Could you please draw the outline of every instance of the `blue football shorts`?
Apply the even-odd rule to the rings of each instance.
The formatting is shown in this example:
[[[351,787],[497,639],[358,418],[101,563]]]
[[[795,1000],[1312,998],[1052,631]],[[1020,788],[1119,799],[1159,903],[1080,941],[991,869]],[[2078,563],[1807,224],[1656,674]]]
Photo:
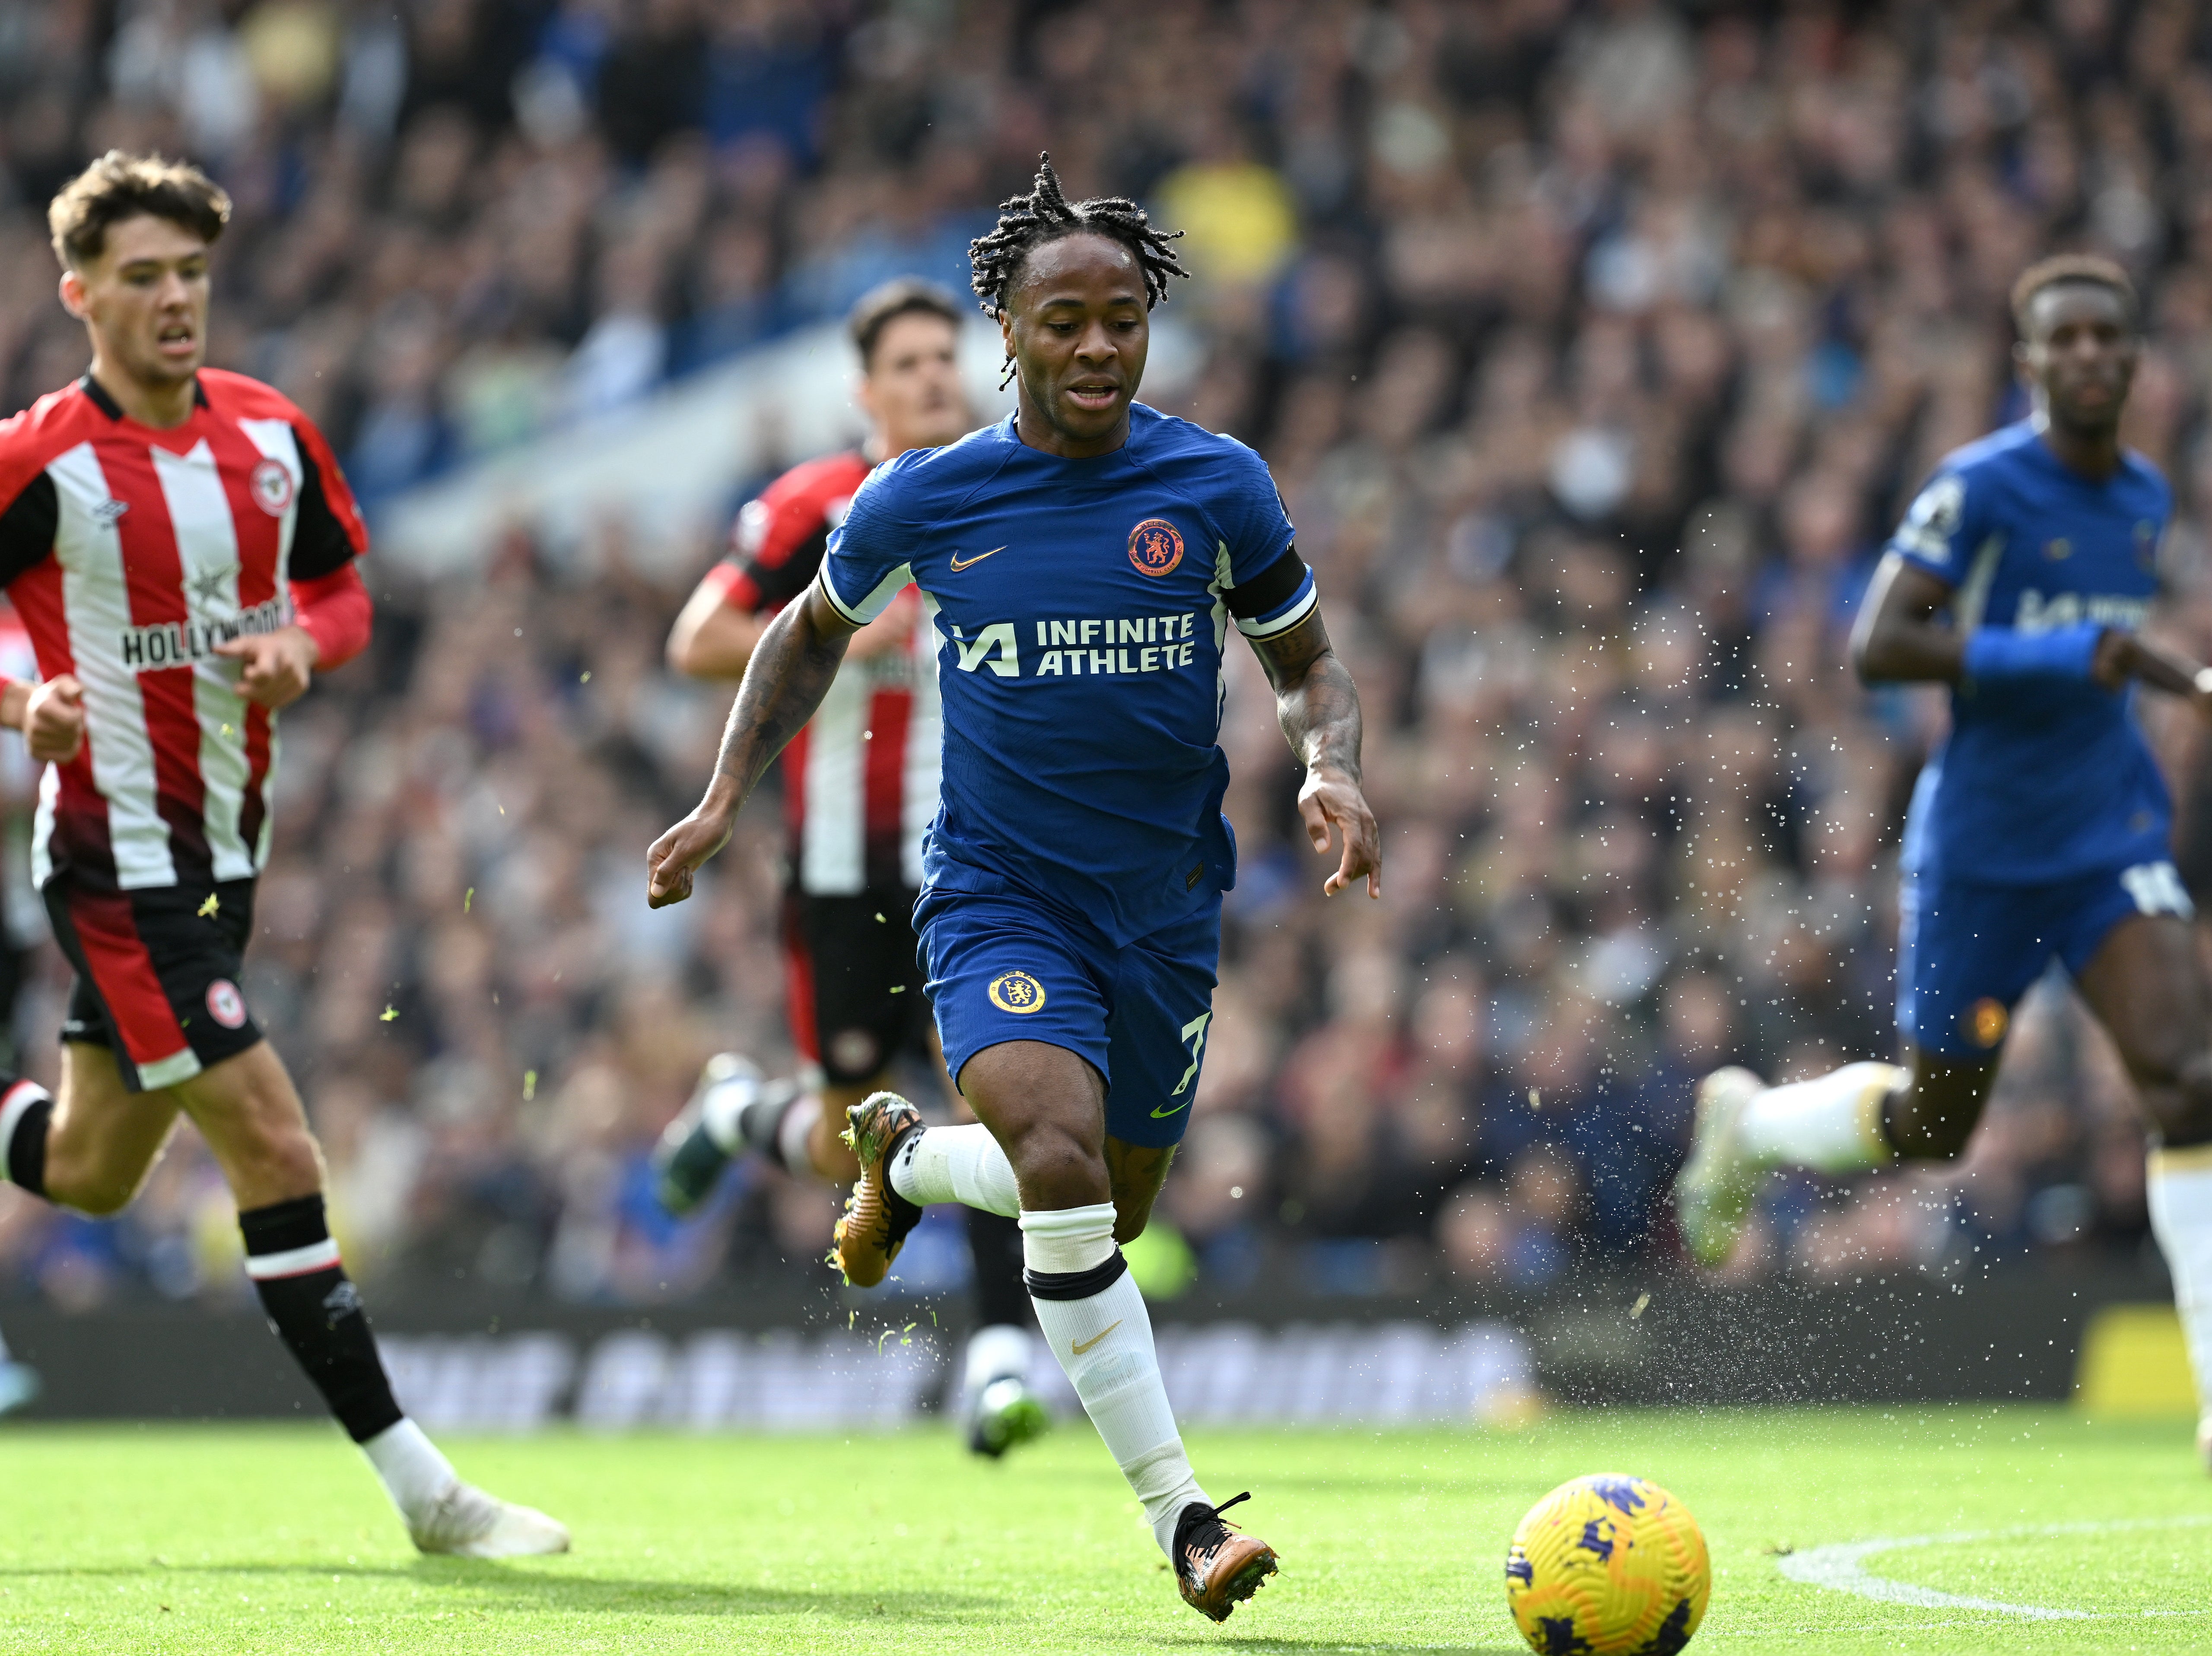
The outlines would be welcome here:
[[[921,958],[949,1070],[956,1083],[969,1060],[988,1047],[1012,1040],[1036,1040],[1073,1050],[1096,1068],[1107,1083],[1107,1135],[1133,1145],[1161,1148],[1179,1143],[1187,1128],[1200,1071],[1217,978],[1220,931],[1219,895],[1187,919],[1119,947],[1081,917],[1020,892],[989,893],[926,891],[915,913]]]
[[[2104,871],[2048,886],[2005,886],[1904,877],[1900,895],[1900,933],[1896,1025],[1907,1041],[1930,1054],[1975,1062],[1991,1058],[2004,1038],[2014,1007],[2055,958],[2070,975],[2079,975],[2117,924],[2134,914],[2191,916],[2193,906],[2172,863],[2160,861]]]

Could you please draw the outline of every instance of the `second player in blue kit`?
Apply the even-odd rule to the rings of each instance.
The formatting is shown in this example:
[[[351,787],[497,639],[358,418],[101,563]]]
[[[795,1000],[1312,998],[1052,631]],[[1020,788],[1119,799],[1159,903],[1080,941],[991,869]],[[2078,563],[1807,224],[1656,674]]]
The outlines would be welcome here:
[[[2054,957],[2078,977],[2118,921],[2136,913],[2187,915],[2190,907],[2170,859],[2172,812],[2166,786],[2133,715],[2135,680],[2101,684],[2092,671],[2101,638],[2140,630],[2158,589],[2156,552],[2171,513],[2171,490],[2143,457],[2123,451],[2111,477],[2093,480],[2062,462],[2030,419],[2009,426],[1951,456],[1917,498],[1891,545],[1897,561],[1951,589],[1954,622],[1966,636],[1962,679],[1952,691],[1952,733],[1917,782],[1904,843],[1898,1027],[1921,1050],[1978,1062],[2002,1039],[2013,1007]]]
[[[837,1232],[836,1260],[851,1283],[880,1282],[926,1204],[951,1200],[1019,1216],[1030,1291],[1041,1329],[1139,1501],[1187,1603],[1219,1622],[1276,1570],[1273,1549],[1231,1525],[1194,1477],[1163,1385],[1146,1310],[1118,1246],[1142,1231],[1188,1121],[1211,1020],[1222,895],[1236,880],[1235,838],[1220,810],[1229,776],[1219,739],[1229,633],[1243,631],[1268,673],[1286,737],[1306,772],[1298,808],[1316,851],[1341,850],[1324,889],[1380,888],[1377,830],[1360,790],[1358,697],[1331,647],[1289,520],[1264,464],[1244,446],[1134,403],[1149,343],[1149,312],[1181,268],[1165,238],[1131,202],[1066,202],[1048,163],[972,249],[975,290],[1000,326],[1019,395],[1014,416],[942,448],[904,454],[871,474],[829,548],[814,588],[769,628],[748,667],[706,798],[650,850],[648,899],[657,907],[689,896],[694,874],[725,842],[748,791],[819,700],[850,637],[910,581],[923,592],[945,713],[941,801],[927,842],[916,927],[948,1067],[979,1124],[925,1129],[912,1104],[883,1093],[852,1110],[850,1139],[863,1171]]]
[[[2106,260],[2071,255],[2025,271],[2013,293],[2020,371],[2034,400],[2031,417],[1948,456],[1911,505],[1871,584],[1852,642],[1857,670],[1867,682],[1948,684],[1952,728],[1919,776],[1902,848],[1897,1016],[1902,1061],[1860,1062],[1772,1087],[1740,1067],[1718,1069],[1699,1086],[1694,1146],[1674,1192],[1685,1244],[1702,1263],[1723,1265],[1735,1251],[1765,1170],[1792,1166],[1846,1174],[1899,1160],[1948,1161],[1962,1155],[1988,1102],[2016,1003],[2055,961],[2109,1034],[2135,1086],[2151,1142],[2146,1183],[2152,1225],[2169,1266],[2202,1400],[2199,1452],[2212,1451],[2212,991],[2172,852],[2169,794],[2136,716],[2139,685],[2181,697],[2212,714],[2212,676],[2139,636],[2158,591],[2157,551],[2172,508],[2168,486],[2150,462],[2120,445],[2121,415],[2141,350],[2136,297],[2126,273]]]

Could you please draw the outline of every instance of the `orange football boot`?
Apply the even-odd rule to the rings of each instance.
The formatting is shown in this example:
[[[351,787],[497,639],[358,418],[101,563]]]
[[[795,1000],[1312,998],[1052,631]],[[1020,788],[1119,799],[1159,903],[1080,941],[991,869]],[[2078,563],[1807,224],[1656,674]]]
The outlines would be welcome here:
[[[1252,1598],[1267,1577],[1278,1572],[1277,1556],[1267,1543],[1243,1533],[1221,1518],[1221,1512],[1250,1498],[1248,1491],[1213,1507],[1195,1501],[1183,1508],[1175,1531],[1174,1549],[1178,1584],[1183,1600],[1217,1623],[1227,1621],[1237,1604]]]
[[[922,1130],[921,1116],[914,1104],[890,1092],[878,1092],[850,1108],[842,1142],[853,1151],[861,1167],[836,1227],[830,1259],[850,1286],[872,1288],[881,1282],[924,1209],[899,1195],[890,1185],[887,1170],[892,1154],[913,1132]]]

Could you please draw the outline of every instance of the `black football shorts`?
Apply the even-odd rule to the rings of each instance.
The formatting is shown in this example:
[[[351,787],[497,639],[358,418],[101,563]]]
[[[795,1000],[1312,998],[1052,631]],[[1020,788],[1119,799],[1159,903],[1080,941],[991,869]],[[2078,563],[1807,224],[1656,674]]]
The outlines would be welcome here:
[[[250,1014],[240,986],[243,950],[251,934],[255,886],[252,880],[127,891],[92,891],[63,874],[48,881],[43,894],[57,941],[77,974],[62,1032],[63,1041],[107,1047],[113,1052],[126,1088],[135,1093],[173,1086],[257,1044],[264,1036]]]
[[[819,1065],[829,1085],[855,1086],[874,1079],[903,1049],[927,1056],[930,1015],[912,922],[915,892],[893,888],[849,896],[825,896],[791,891],[784,898],[782,928],[787,970],[787,1008],[793,1041],[805,1057]]]

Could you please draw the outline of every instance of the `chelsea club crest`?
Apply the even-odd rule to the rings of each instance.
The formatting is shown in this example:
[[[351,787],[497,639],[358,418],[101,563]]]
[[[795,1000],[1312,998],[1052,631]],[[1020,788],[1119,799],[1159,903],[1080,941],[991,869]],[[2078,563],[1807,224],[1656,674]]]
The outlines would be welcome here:
[[[1184,543],[1178,529],[1165,519],[1153,518],[1140,521],[1131,530],[1127,543],[1127,555],[1132,564],[1140,574],[1155,578],[1167,575],[1178,566],[1184,554]]]
[[[1046,1003],[1046,993],[1042,985],[1027,972],[1011,971],[1000,975],[989,983],[988,992],[990,999],[1000,1010],[1017,1014],[1029,1014],[1041,1010]]]

